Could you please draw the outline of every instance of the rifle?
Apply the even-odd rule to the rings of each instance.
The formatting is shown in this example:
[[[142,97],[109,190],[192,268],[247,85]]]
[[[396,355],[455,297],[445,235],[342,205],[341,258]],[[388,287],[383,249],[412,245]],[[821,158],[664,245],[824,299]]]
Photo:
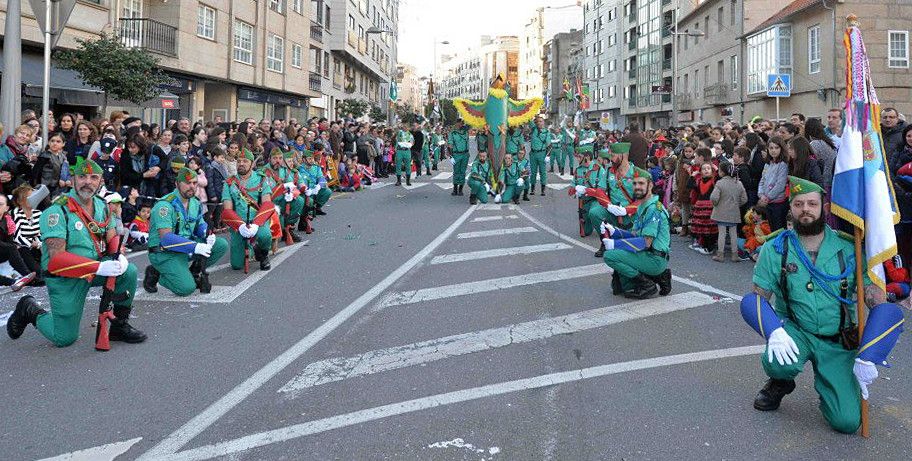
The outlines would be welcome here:
[[[108,276],[104,285],[99,306],[99,314],[96,329],[96,336],[95,349],[98,351],[110,351],[109,332],[108,320],[114,320],[113,307],[113,303],[117,301],[122,301],[129,298],[129,292],[124,292],[117,296],[114,291],[116,280],[116,276]],[[120,255],[123,248],[123,243],[125,239],[122,235],[118,235],[117,252],[110,256],[115,259]]]
[[[585,237],[585,220],[586,218],[584,214],[583,199],[579,197],[578,202],[579,228],[580,237]]]
[[[249,254],[250,244],[249,240],[244,242],[244,273],[247,274],[249,273]],[[249,203],[247,205],[247,211],[245,223],[247,225],[249,225],[250,217],[250,209],[251,207]]]

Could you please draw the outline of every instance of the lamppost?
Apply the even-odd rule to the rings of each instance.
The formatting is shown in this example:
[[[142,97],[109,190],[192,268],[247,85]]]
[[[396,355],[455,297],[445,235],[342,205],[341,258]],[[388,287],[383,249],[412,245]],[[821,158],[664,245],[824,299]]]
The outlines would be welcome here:
[[[676,93],[677,87],[677,70],[678,36],[693,37],[700,37],[704,35],[704,32],[697,30],[690,32],[678,32],[678,25],[677,27],[679,7],[675,3],[673,23],[667,26],[672,37],[673,44],[672,48],[673,52],[672,63],[672,82],[671,101],[672,105],[670,126],[677,123],[677,97]]]

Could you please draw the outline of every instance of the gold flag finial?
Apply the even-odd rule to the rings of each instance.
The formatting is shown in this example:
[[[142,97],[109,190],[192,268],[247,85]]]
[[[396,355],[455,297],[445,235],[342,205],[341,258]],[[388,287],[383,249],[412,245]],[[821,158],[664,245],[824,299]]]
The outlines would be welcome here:
[[[849,14],[846,18],[848,28],[849,27],[857,27],[858,25],[858,19],[857,15],[853,14]]]

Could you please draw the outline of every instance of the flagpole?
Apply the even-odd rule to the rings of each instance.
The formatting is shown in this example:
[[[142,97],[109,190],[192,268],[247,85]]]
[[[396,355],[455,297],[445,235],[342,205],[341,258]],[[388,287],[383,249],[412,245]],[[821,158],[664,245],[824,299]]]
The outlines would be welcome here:
[[[867,315],[866,310],[864,294],[863,261],[864,256],[862,249],[863,231],[858,227],[854,227],[855,262],[855,275],[857,294],[856,311],[857,309],[857,329],[858,339],[862,338]],[[860,407],[861,421],[861,436],[865,438],[870,437],[870,431],[869,410],[868,401],[862,398]]]

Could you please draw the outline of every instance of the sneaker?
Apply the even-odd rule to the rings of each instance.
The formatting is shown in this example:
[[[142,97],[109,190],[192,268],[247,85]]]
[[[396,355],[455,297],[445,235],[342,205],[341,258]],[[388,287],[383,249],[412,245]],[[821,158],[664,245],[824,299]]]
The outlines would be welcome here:
[[[705,255],[709,255],[713,253],[712,251],[702,247],[698,247],[694,250],[701,254]]]
[[[690,249],[695,250],[699,247],[697,243],[696,242],[692,242],[688,247]]]
[[[751,259],[751,255],[747,252],[739,251],[737,255],[738,260],[741,261],[746,261]]]

